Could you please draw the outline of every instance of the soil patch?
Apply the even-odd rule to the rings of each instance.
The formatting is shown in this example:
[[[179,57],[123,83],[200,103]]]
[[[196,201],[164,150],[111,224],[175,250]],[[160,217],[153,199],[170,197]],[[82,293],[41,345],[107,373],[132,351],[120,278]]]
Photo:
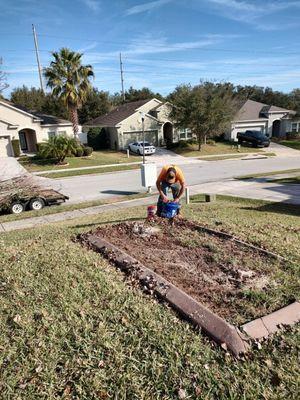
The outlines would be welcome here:
[[[184,220],[178,220],[172,224],[167,220],[160,219],[154,223],[145,222],[123,223],[98,228],[93,234],[103,238],[126,252],[146,266],[162,276],[222,317],[233,323],[241,323],[272,311],[272,303],[266,300],[267,295],[277,285],[271,273],[278,261],[260,254],[252,249],[248,249],[231,240],[198,231],[191,222]]]

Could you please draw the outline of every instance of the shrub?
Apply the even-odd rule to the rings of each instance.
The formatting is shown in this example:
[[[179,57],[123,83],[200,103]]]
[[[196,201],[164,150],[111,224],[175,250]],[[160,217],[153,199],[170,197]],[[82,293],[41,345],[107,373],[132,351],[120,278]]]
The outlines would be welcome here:
[[[84,151],[83,147],[79,146],[78,146],[76,150],[76,152],[75,156],[78,157],[82,157],[84,153]]]
[[[62,135],[52,137],[42,146],[40,150],[40,154],[42,158],[51,158],[56,159],[58,163],[62,163],[65,159],[67,155],[74,152],[78,146],[77,142],[74,138],[70,138]]]
[[[21,152],[20,147],[20,143],[18,139],[12,139],[11,142],[14,154],[14,157],[19,157]]]
[[[198,144],[198,142],[197,138],[192,138],[188,140],[187,139],[187,143],[192,145],[197,144]]]
[[[88,146],[85,146],[83,149],[83,154],[84,156],[88,156],[92,154],[93,150],[93,148]]]
[[[189,147],[189,145],[187,141],[185,140],[179,140],[178,145],[177,147],[181,148],[185,148]]]
[[[206,144],[211,145],[216,145],[216,144],[215,140],[211,139],[207,139]]]
[[[106,131],[104,128],[100,128],[94,127],[89,130],[87,134],[87,138],[88,146],[93,148],[93,150],[98,150],[105,149],[109,148],[109,142]]]
[[[287,132],[286,137],[288,140],[299,139],[300,139],[300,132]]]

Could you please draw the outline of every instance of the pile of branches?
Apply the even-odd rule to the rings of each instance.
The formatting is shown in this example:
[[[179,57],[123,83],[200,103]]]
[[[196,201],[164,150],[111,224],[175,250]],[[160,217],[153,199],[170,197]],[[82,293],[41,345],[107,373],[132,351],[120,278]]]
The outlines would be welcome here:
[[[10,208],[11,203],[17,201],[39,196],[43,192],[46,190],[40,186],[31,176],[22,176],[15,178],[9,180],[0,182],[0,210],[4,211]]]

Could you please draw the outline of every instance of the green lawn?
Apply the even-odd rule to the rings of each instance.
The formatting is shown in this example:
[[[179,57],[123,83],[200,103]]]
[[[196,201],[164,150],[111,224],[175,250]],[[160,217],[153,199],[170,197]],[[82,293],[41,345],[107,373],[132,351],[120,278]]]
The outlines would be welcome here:
[[[277,143],[279,143],[279,144],[298,150],[300,150],[300,140],[283,140]]]
[[[267,177],[275,175],[288,174],[294,174],[299,172],[300,174],[300,169],[290,169],[286,170],[281,170],[270,172],[268,172],[253,174],[238,176],[234,179],[251,179],[256,178]]]
[[[1,399],[124,399],[164,400],[184,398],[191,399],[299,399],[299,363],[297,349],[300,343],[300,331],[299,326],[277,335],[262,345],[261,351],[255,347],[252,353],[243,360],[235,360],[165,306],[126,283],[122,274],[96,253],[86,249],[72,240],[77,234],[95,228],[98,224],[145,216],[145,207],[94,216],[29,230],[8,233],[0,235],[0,331]],[[222,198],[215,203],[202,203],[199,195],[185,211],[186,216],[206,225],[234,233],[242,238],[277,252],[294,261],[299,261],[299,210],[295,207],[279,204],[274,206],[264,202]],[[282,282],[292,275],[295,286],[299,277],[299,268],[288,263],[281,270]],[[289,286],[287,288],[286,302],[290,300]]]
[[[129,170],[140,169],[140,165],[139,164],[135,165],[124,165],[120,164],[119,166],[104,167],[98,168],[94,168],[85,170],[67,171],[56,172],[54,173],[41,174],[38,176],[44,176],[44,177],[56,179],[61,178],[75,176],[93,174],[99,174],[112,172]]]
[[[21,157],[19,161],[27,170],[31,172],[53,170],[51,169],[67,168],[94,167],[95,166],[109,164],[113,164],[133,162],[139,162],[141,159],[141,157],[136,155],[132,155],[128,158],[126,152],[118,152],[110,150],[103,151],[94,151],[90,157],[67,157],[65,161],[70,164],[66,166],[56,166],[54,160],[40,160],[33,157]]]
[[[200,160],[209,161],[218,161],[225,160],[238,159],[246,156],[242,154],[238,154],[236,155],[227,155],[229,156],[223,155],[225,156],[219,155],[218,157],[218,155],[210,157],[201,157],[197,158]],[[275,153],[267,152],[265,153],[259,155],[261,156],[268,157],[272,157],[277,155]]]
[[[216,145],[203,145],[201,150],[199,153],[197,144],[191,144],[186,148],[182,148],[178,147],[171,150],[176,153],[188,157],[200,157],[208,155],[217,155],[238,153],[258,153],[262,151],[259,149],[242,145],[239,150],[236,147],[232,148],[232,144],[228,142],[216,142]]]

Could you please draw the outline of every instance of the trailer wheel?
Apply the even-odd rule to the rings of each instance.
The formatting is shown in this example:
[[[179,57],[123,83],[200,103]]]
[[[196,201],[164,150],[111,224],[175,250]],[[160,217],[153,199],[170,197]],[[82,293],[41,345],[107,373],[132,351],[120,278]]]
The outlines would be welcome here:
[[[30,210],[36,210],[34,211],[41,210],[45,205],[45,203],[43,199],[41,198],[34,198],[30,200],[29,206]]]
[[[19,214],[23,212],[25,208],[23,204],[20,202],[15,202],[11,204],[10,209],[11,213],[14,214]]]

